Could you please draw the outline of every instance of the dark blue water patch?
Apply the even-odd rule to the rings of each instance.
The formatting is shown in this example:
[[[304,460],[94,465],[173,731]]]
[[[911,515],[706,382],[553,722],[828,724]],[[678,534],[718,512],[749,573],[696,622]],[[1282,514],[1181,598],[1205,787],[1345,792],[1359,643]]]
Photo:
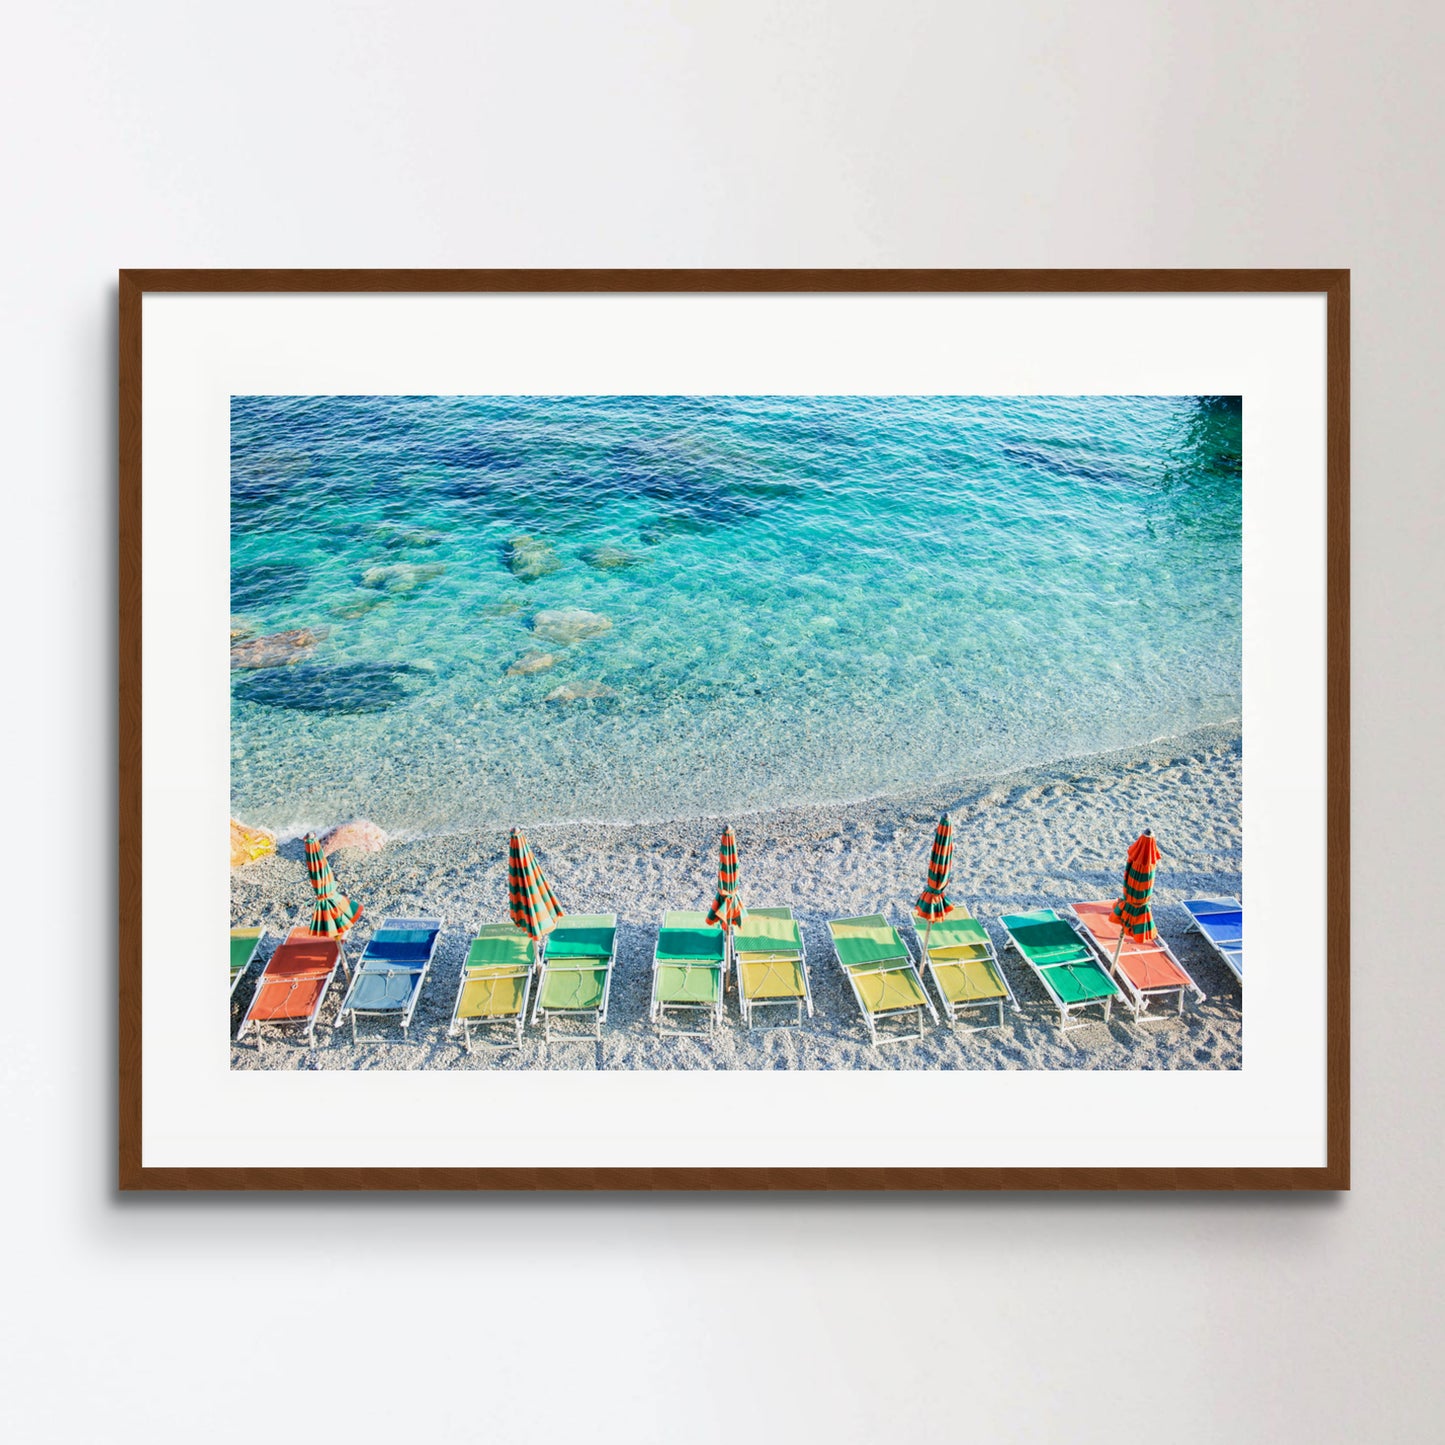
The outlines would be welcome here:
[[[348,715],[381,712],[410,700],[417,692],[410,683],[425,671],[409,664],[361,663],[334,665],[308,663],[251,675],[234,686],[234,695],[241,700],[262,706],[333,715]]]
[[[478,441],[472,441],[421,450],[418,454],[421,459],[449,469],[466,472],[492,474],[515,471],[525,467],[525,458],[516,451]]]
[[[231,608],[240,610],[274,601],[284,601],[299,594],[307,585],[309,569],[291,562],[270,562],[232,567],[230,583]]]
[[[1021,462],[1054,476],[1110,484],[1138,485],[1138,478],[1116,468],[1107,467],[1086,459],[1074,452],[1019,445],[1005,445],[1000,448],[1001,454],[1014,461]]]

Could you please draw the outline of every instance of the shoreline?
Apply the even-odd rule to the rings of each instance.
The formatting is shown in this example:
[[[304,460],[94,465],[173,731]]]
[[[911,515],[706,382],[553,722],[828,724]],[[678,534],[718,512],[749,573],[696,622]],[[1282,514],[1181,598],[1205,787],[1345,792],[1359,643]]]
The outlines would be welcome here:
[[[717,837],[724,817],[633,823],[538,823],[525,830],[564,908],[620,916],[612,1004],[602,1041],[541,1043],[529,1030],[521,1049],[470,1054],[446,1035],[461,960],[477,924],[506,919],[506,826],[395,840],[377,854],[337,853],[331,861],[341,890],[365,905],[359,939],[386,914],[433,914],[446,920],[443,939],[416,1012],[410,1044],[354,1045],[327,1030],[342,996],[336,985],[323,1006],[316,1055],[279,1034],[259,1058],[251,1040],[231,1046],[233,1068],[269,1068],[1239,1068],[1242,1056],[1240,990],[1227,970],[1183,924],[1182,897],[1240,893],[1242,744],[1238,726],[1222,725],[1107,753],[862,802],[807,805],[728,815],[738,834],[743,901],[754,906],[790,905],[804,930],[817,1009],[803,1030],[746,1031],[731,1003],[727,1023],[713,1040],[656,1035],[646,1017],[651,951],[660,914],[665,908],[707,908],[715,886]],[[1001,949],[1000,911],[1116,896],[1127,846],[1144,826],[1153,826],[1164,851],[1155,895],[1160,929],[1207,996],[1177,1021],[1133,1025],[1120,1015],[1062,1038],[1041,986],[1011,953],[1003,963],[1023,1010],[1001,1029],[970,1036],[931,1026],[920,1041],[873,1049],[829,951],[825,918],[880,911],[902,926],[923,883],[934,824],[946,808],[954,819],[955,857],[950,895],[978,911]],[[272,936],[310,902],[299,842],[288,842],[273,856],[232,872],[232,924],[265,924]],[[249,974],[232,1001],[232,1035],[252,991]]]
[[[921,806],[936,806],[940,812],[973,804],[1004,785],[1026,786],[1030,779],[1045,785],[1066,773],[1092,768],[1108,770],[1203,747],[1238,745],[1242,736],[1241,720],[1235,718],[1223,723],[1204,725],[1117,748],[1032,763],[994,773],[967,774],[948,781],[849,798],[790,802],[726,811],[629,819],[577,818],[519,824],[529,836],[547,831],[577,828],[618,829],[653,828],[702,823],[718,826],[785,815],[795,817],[841,809],[900,807],[914,812]],[[428,831],[387,830],[391,845],[508,835],[513,824],[497,822]],[[271,830],[281,846],[299,844],[308,830],[320,835],[331,827],[358,820],[338,817],[326,822]],[[233,813],[242,823],[252,821]]]

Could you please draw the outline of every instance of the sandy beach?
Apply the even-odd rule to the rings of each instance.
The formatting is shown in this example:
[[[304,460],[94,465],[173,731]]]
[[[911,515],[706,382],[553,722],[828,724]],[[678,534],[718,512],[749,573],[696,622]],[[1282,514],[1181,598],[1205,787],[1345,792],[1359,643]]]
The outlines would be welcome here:
[[[1241,985],[1188,925],[1181,899],[1241,893],[1241,747],[1238,729],[1222,726],[1132,749],[912,796],[710,819],[623,825],[577,823],[529,828],[527,834],[564,907],[576,912],[616,912],[620,921],[611,1005],[602,1040],[552,1040],[529,1028],[520,1048],[465,1047],[446,1036],[461,963],[476,925],[506,920],[506,831],[496,830],[395,841],[378,853],[339,852],[331,860],[340,888],[365,906],[353,953],[386,914],[441,916],[445,933],[415,1014],[409,1042],[351,1044],[349,1030],[332,1030],[343,987],[334,983],[322,1010],[314,1053],[298,1035],[272,1030],[261,1053],[250,1036],[231,1049],[237,1069],[669,1069],[980,1068],[1228,1069],[1241,1067]],[[1126,848],[1144,826],[1153,827],[1164,850],[1154,897],[1159,929],[1207,997],[1188,1001],[1183,1017],[1136,1026],[1125,1011],[1063,1037],[1044,989],[1011,951],[1001,957],[1023,1012],[1009,1012],[1003,1029],[963,1035],[940,1023],[917,1041],[873,1047],[831,953],[825,919],[880,911],[902,928],[924,880],[934,824],[946,808],[955,822],[955,856],[950,897],[975,909],[1002,950],[1001,912],[1117,896]],[[791,906],[803,929],[817,1012],[801,1029],[746,1030],[730,998],[727,1024],[711,1039],[660,1035],[647,1020],[651,957],[663,909],[707,907],[715,884],[717,838],[724,820],[737,829],[744,903]],[[311,900],[298,841],[232,874],[232,924],[265,924],[269,947]],[[255,963],[231,1002],[233,1038],[260,967]]]

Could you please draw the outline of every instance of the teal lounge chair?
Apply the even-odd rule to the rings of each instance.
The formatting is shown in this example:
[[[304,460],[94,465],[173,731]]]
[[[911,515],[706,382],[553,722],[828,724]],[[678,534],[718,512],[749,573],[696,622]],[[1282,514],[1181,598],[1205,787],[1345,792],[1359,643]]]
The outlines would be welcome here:
[[[608,1007],[617,929],[616,914],[600,915],[563,915],[547,938],[531,1021],[542,1021],[545,1040],[550,1040],[553,1019],[592,1020],[591,1037],[600,1038]]]
[[[1003,915],[1000,920],[1008,935],[1009,943],[1033,970],[1060,1013],[1060,1032],[1068,1033],[1087,1024],[1069,1022],[1081,1009],[1100,1006],[1106,1023],[1111,1017],[1113,999],[1119,995],[1119,988],[1094,958],[1093,953],[1073,927],[1052,909],[1046,908],[1027,913]]]
[[[265,927],[237,927],[230,930],[230,991],[233,996],[237,986],[258,953],[265,938]]]

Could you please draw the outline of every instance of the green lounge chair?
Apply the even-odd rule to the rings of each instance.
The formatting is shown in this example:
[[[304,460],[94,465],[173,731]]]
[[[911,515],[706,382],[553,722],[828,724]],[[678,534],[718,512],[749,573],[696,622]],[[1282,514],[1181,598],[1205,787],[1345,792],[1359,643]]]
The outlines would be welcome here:
[[[461,971],[456,1001],[448,1033],[450,1038],[462,1033],[467,1051],[472,1052],[472,1028],[504,1031],[501,1047],[521,1045],[535,958],[534,944],[525,932],[508,923],[482,925],[471,943]]]
[[[922,1038],[924,1010],[938,1023],[938,1015],[929,999],[915,963],[900,935],[881,914],[828,921],[828,926],[837,961],[849,983],[864,1019],[871,1041],[874,1045]],[[878,1022],[891,1018],[903,1018],[916,1014],[917,1032],[879,1035]]]
[[[238,927],[230,930],[230,993],[234,995],[237,985],[257,955],[265,936],[265,927]]]
[[[913,920],[912,927],[919,946],[919,953],[943,1004],[946,1019],[960,1032],[971,1033],[1004,1026],[1004,1002],[1021,1012],[985,927],[966,906],[955,905],[945,917],[934,921],[930,929],[925,921]],[[960,1010],[971,1018],[996,1007],[997,1021],[961,1025]]]
[[[704,912],[670,911],[663,915],[653,959],[650,1017],[656,1027],[662,1028],[670,1012],[703,1013],[705,1027],[697,1029],[663,1029],[671,1033],[711,1034],[723,1017],[723,979],[726,960],[724,930],[707,924]]]
[[[790,908],[748,908],[742,926],[733,933],[732,944],[740,1007],[745,1024],[753,1029],[753,1012],[759,1008],[785,1007],[796,1010],[796,1023],[779,1026],[802,1026],[805,1010],[808,1017],[814,1015],[805,945]]]
[[[606,1019],[615,950],[617,923],[616,914],[600,915],[563,915],[547,938],[531,1021],[542,1020],[545,1040],[550,1040],[552,1019],[592,1019],[593,1027],[590,1037],[601,1038],[601,1027]]]
[[[1001,916],[1010,944],[1033,970],[1060,1013],[1060,1031],[1066,1033],[1087,1025],[1083,1023],[1070,1024],[1070,1018],[1085,1007],[1100,1006],[1106,1023],[1111,1017],[1113,999],[1119,995],[1119,988],[1094,958],[1093,953],[1076,931],[1050,907],[1026,913]]]

